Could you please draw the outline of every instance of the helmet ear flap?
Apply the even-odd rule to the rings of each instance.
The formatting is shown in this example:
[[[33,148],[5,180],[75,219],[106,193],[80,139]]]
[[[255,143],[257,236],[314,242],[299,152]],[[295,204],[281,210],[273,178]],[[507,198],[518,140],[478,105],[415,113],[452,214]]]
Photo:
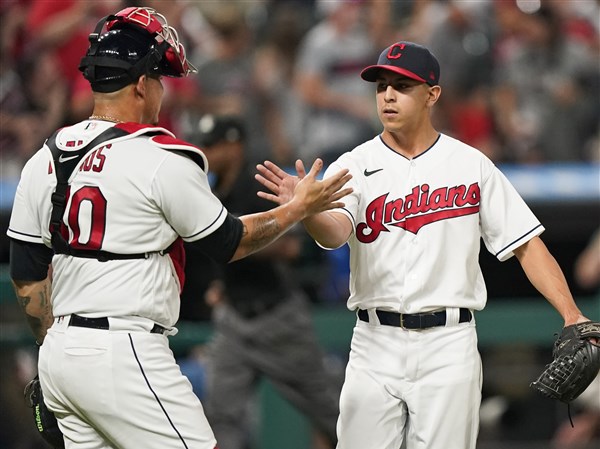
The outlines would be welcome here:
[[[85,67],[83,71],[83,75],[86,80],[91,81],[95,79],[95,67],[94,65],[90,65],[90,66]]]
[[[129,74],[133,80],[144,74],[157,76],[161,74],[161,71],[159,66],[162,59],[161,52],[159,48],[154,47],[149,51],[147,55],[143,58],[134,66],[129,70]]]

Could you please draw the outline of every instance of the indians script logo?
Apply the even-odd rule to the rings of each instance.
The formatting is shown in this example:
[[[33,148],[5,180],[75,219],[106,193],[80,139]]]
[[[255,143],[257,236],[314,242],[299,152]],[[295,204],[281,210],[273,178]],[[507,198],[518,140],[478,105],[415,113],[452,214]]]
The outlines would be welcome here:
[[[372,201],[366,209],[366,220],[357,225],[356,234],[359,241],[363,243],[370,243],[376,240],[381,232],[389,232],[388,226],[396,226],[415,234],[424,226],[442,220],[479,213],[480,189],[478,183],[474,183],[469,186],[462,185],[454,187],[443,187],[430,192],[430,186],[426,184],[414,187],[411,192],[404,198],[387,201],[388,193],[380,196]]]

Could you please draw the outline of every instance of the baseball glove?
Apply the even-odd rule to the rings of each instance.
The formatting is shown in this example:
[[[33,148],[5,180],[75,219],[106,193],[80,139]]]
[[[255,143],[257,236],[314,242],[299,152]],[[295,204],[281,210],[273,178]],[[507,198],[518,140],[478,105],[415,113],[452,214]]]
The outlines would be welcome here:
[[[536,381],[532,382],[530,386],[549,398],[556,399],[568,404],[579,396],[586,389],[599,373],[600,369],[600,346],[589,340],[595,337],[600,343],[600,323],[588,321],[564,327],[553,348],[553,361],[547,366]]]
[[[24,395],[28,405],[33,411],[34,422],[42,438],[55,449],[65,449],[63,435],[58,426],[56,417],[47,407],[44,401],[40,381],[37,375],[33,380],[28,383],[24,391]]]

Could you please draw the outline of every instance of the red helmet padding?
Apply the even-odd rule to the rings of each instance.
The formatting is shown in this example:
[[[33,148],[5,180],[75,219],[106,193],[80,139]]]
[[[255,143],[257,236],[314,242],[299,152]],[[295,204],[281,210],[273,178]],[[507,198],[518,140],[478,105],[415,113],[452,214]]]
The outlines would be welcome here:
[[[157,38],[158,42],[166,41],[169,45],[164,55],[174,73],[179,74],[179,76],[186,76],[190,73],[196,72],[196,69],[189,62],[186,57],[184,45],[179,41],[178,33],[173,27],[169,26],[164,16],[158,13],[151,8],[143,7],[129,7],[120,11],[114,15],[117,19],[108,21],[106,26],[109,31],[119,24],[125,23],[138,26]]]
[[[151,12],[148,8],[132,7],[127,7],[114,15],[122,19],[122,21],[140,26],[153,35],[162,31],[163,26],[155,16]],[[107,23],[107,30],[111,30],[115,23],[120,22],[120,20],[112,20]]]

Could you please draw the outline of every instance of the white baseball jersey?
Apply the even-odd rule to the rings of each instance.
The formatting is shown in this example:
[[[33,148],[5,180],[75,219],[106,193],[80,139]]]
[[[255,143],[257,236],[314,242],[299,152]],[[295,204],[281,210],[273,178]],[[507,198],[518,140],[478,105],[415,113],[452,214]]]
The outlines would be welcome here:
[[[58,255],[53,257],[53,311],[55,316],[83,313],[90,317],[142,316],[167,327],[173,326],[179,315],[180,267],[175,254],[160,255],[160,251],[165,250],[180,236],[187,241],[194,241],[209,235],[224,222],[228,212],[211,192],[206,174],[208,165],[201,151],[187,143],[177,140],[168,130],[129,123],[116,125],[132,133],[92,148],[81,160],[69,179],[70,189],[63,219],[68,229],[68,242],[74,248],[100,250],[121,254],[149,253],[147,258],[101,262],[95,259]],[[55,167],[49,147],[44,146],[26,163],[16,193],[8,234],[12,238],[51,246],[50,217],[52,208],[51,195],[56,185]],[[61,129],[55,143],[61,150],[78,150],[113,124],[101,121],[84,121],[73,126]],[[192,152],[204,161],[202,168],[184,155],[164,149]]]
[[[354,231],[348,242],[350,249],[350,295],[347,306],[350,310],[375,308],[404,313],[425,312],[445,307],[463,307],[475,310],[482,310],[486,302],[486,289],[478,260],[481,237],[489,251],[502,261],[511,257],[514,249],[543,232],[543,227],[511,184],[486,156],[476,149],[448,136],[441,134],[431,148],[413,159],[408,159],[389,148],[378,136],[343,155],[326,169],[325,177],[347,167],[353,177],[348,185],[354,189],[353,193],[343,199],[346,207],[337,210],[347,215],[352,222]]]

